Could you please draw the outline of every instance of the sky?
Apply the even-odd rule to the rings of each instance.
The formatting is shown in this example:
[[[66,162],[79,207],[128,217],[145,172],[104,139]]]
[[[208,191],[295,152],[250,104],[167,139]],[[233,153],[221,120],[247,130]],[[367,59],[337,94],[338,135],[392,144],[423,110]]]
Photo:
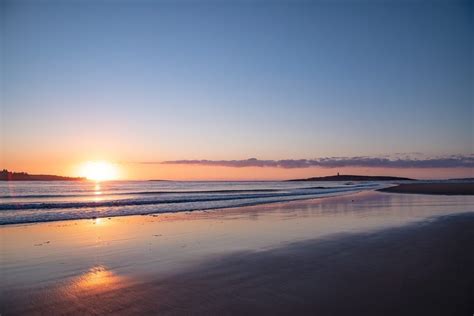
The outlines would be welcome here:
[[[108,161],[118,165],[123,179],[281,179],[333,174],[337,172],[410,176],[428,178],[473,176],[474,158],[474,93],[474,7],[471,1],[372,0],[322,1],[130,1],[19,1],[0,0],[1,101],[0,116],[1,129],[0,168],[37,173],[76,175],[78,165],[86,161]],[[341,164],[278,164],[278,160],[344,160]],[[273,163],[244,163],[252,158]]]

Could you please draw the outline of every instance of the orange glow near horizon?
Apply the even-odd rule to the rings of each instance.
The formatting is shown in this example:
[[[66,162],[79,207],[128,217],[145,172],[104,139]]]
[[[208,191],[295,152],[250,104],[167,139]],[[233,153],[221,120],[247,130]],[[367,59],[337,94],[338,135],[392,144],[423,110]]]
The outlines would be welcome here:
[[[105,161],[90,161],[81,165],[79,172],[79,175],[93,181],[100,182],[100,181],[117,180],[119,177],[119,171],[116,165]]]
[[[334,175],[338,173],[343,174],[396,176],[423,179],[440,179],[472,177],[473,173],[472,168],[409,168],[405,169],[391,168],[368,168],[356,167],[334,168],[295,168],[291,169],[277,168],[265,168],[253,167],[237,168],[214,166],[142,164],[119,162],[115,163],[112,161],[127,161],[121,156],[108,154],[98,158],[85,157],[85,155],[66,159],[55,160],[54,157],[38,159],[31,156],[16,160],[12,160],[3,164],[0,169],[5,168],[10,171],[21,172],[26,172],[30,174],[46,174],[76,177],[81,176],[96,182],[111,180],[149,180],[153,179],[187,181],[209,181],[216,180],[223,181],[282,180]],[[110,175],[106,176],[108,171],[104,174],[101,170],[100,165],[105,165],[105,170],[113,170]],[[100,187],[93,187],[97,193],[102,191]],[[88,166],[91,162],[94,167],[90,172]],[[95,168],[99,169],[96,174]]]

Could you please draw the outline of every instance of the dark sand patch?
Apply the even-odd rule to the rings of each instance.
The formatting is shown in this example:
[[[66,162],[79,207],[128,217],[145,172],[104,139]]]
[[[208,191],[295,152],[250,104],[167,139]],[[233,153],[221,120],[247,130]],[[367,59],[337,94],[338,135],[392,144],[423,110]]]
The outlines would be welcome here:
[[[400,184],[396,186],[377,190],[382,192],[401,193],[424,194],[447,195],[474,195],[474,183],[411,183],[407,184]]]

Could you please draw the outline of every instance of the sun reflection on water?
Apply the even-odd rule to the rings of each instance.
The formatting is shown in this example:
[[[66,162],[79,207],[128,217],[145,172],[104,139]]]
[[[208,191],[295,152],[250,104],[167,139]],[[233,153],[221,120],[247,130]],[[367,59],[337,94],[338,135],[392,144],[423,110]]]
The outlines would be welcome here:
[[[96,202],[101,201],[104,199],[100,196],[102,195],[101,185],[100,183],[96,183],[94,187],[94,192],[95,196],[93,197],[93,201]]]
[[[101,187],[100,183],[96,183],[94,189],[95,192],[93,192],[97,195],[101,195],[102,194]]]

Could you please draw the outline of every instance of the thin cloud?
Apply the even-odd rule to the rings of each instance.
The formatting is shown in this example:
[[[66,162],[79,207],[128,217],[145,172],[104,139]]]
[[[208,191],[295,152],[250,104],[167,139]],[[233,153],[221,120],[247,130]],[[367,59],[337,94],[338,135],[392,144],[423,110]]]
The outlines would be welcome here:
[[[325,168],[359,167],[386,168],[474,168],[474,155],[454,155],[450,156],[426,158],[408,158],[366,157],[362,156],[358,157],[332,157],[312,159],[296,159],[274,160],[262,160],[255,158],[251,158],[243,160],[175,160],[154,162],[156,161],[140,162],[140,164],[186,165],[209,166],[223,167],[242,168],[246,167],[277,168],[289,169],[318,167]]]

